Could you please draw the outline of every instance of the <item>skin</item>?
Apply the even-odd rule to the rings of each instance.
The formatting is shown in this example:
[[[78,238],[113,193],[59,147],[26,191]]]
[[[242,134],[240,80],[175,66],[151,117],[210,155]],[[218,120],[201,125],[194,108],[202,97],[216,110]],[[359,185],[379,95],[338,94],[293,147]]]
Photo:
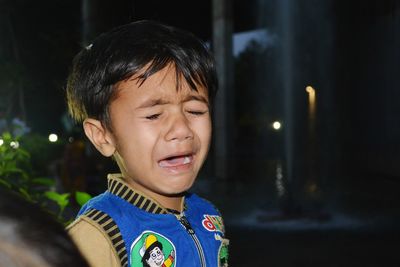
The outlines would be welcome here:
[[[112,126],[112,131],[108,130],[99,122],[93,119],[87,119],[84,123],[84,129],[89,138],[100,152],[107,156],[114,155],[125,179],[132,188],[142,192],[157,201],[166,208],[181,210],[182,196],[193,184],[209,150],[211,135],[211,121],[206,87],[198,86],[198,92],[191,89],[184,79],[180,80],[180,87],[177,91],[175,69],[171,65],[150,76],[142,85],[134,76],[118,85],[118,96],[111,104],[110,111]]]

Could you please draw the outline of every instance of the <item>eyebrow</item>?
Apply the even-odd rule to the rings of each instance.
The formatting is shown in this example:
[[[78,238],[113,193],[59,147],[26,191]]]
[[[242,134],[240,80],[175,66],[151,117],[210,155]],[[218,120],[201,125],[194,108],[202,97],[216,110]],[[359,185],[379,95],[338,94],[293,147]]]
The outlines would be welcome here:
[[[161,98],[157,98],[159,99],[149,99],[143,102],[137,109],[140,109],[152,107],[159,105],[163,105],[171,103],[172,102]],[[208,105],[209,104],[208,100],[204,97],[199,95],[200,96],[194,95],[187,95],[183,100],[182,102],[197,101],[203,102],[204,103]]]
[[[204,103],[208,105],[209,103],[209,101],[204,97],[200,95],[187,95],[183,100],[183,102],[194,101],[192,100],[197,101],[199,101]]]
[[[156,99],[149,99],[143,102],[137,109],[153,107],[154,106],[160,105],[164,105],[169,103],[169,101],[166,101],[160,98]]]

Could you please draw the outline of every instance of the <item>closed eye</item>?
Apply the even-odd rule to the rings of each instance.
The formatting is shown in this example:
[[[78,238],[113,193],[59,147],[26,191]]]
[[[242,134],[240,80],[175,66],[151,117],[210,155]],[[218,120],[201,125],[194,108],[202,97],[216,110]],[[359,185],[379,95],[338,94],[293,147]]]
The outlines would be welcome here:
[[[199,116],[204,114],[208,111],[200,111],[194,110],[190,110],[187,112],[193,115]]]
[[[151,115],[149,116],[144,117],[149,120],[154,120],[158,119],[161,114],[162,113],[158,113],[156,114]]]

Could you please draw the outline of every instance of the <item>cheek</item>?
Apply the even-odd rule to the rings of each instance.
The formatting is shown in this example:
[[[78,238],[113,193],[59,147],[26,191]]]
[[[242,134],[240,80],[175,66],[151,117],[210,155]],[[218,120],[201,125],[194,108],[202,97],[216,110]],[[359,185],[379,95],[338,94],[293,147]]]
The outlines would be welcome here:
[[[160,135],[158,130],[153,127],[142,127],[138,128],[134,127],[136,128],[131,128],[131,132],[125,140],[124,145],[126,147],[121,147],[121,149],[125,150],[125,155],[132,160],[139,162],[143,164],[150,162],[148,159],[153,156],[158,143],[160,138],[159,137]]]
[[[136,155],[136,153],[141,153],[143,148],[142,148],[144,140],[143,139],[141,131],[138,131],[136,126],[132,125],[125,125],[125,127],[120,127],[118,132],[115,133],[115,137],[117,146],[117,149],[123,158],[126,159]]]
[[[202,143],[202,146],[208,146],[210,142],[211,138],[211,134],[212,130],[211,122],[208,118],[207,120],[197,122],[194,127],[196,128],[196,131],[199,138]]]

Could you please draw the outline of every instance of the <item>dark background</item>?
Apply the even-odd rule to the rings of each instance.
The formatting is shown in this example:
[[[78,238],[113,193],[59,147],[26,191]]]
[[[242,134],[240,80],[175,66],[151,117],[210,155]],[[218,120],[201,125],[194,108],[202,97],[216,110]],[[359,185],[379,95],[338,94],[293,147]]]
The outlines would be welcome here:
[[[212,152],[194,190],[213,201],[224,214],[228,233],[231,237],[231,266],[399,266],[400,260],[397,250],[398,246],[400,182],[400,84],[398,76],[400,68],[400,2],[395,0],[318,0],[252,0],[248,1],[232,1],[232,20],[234,33],[266,28],[276,38],[273,45],[265,47],[255,42],[234,59],[234,88],[231,88],[234,124],[228,133],[232,136],[232,152],[229,156],[230,174],[223,179],[214,176]],[[66,140],[73,134],[64,127],[61,119],[66,110],[63,90],[72,58],[84,44],[99,33],[121,24],[140,19],[154,19],[189,30],[212,44],[212,1],[104,1],[54,1],[0,0],[0,107],[7,111],[8,119],[22,113],[33,132],[44,135],[55,132]],[[105,181],[102,176],[112,167],[102,159],[92,156],[101,163],[91,163],[86,190],[94,194],[104,189]],[[314,123],[308,116],[308,100],[305,88],[311,84],[317,91],[317,109]],[[275,120],[281,120],[284,126],[280,132],[273,131],[269,125]],[[84,2],[90,7],[85,14]],[[62,154],[54,160],[62,161]],[[277,175],[281,168],[283,178]]]

